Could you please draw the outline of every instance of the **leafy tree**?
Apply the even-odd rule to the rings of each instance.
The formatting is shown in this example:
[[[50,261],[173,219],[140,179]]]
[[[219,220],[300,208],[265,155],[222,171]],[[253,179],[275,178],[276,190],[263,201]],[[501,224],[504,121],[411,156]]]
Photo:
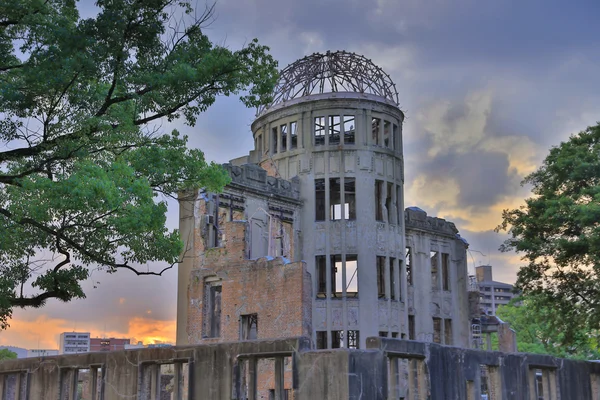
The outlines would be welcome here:
[[[508,305],[499,307],[496,313],[504,322],[508,322],[516,334],[518,351],[532,353],[549,354],[560,357],[591,359],[596,359],[600,357],[600,353],[598,345],[598,332],[580,329],[581,323],[571,324],[573,321],[561,314],[560,310],[555,308],[545,298],[538,296],[523,296],[512,299]]]
[[[600,124],[588,128],[552,149],[539,169],[525,178],[524,182],[532,186],[534,196],[525,200],[525,205],[520,208],[503,211],[503,223],[497,230],[508,229],[510,236],[500,249],[504,251],[515,250],[527,264],[521,267],[518,275],[517,286],[526,297],[532,296],[545,303],[545,307],[552,308],[552,318],[560,318],[559,322],[565,329],[560,341],[563,346],[570,346],[577,342],[577,331],[592,332],[598,330],[600,321]]]
[[[182,118],[190,126],[194,125],[198,115],[214,103],[217,96],[239,94],[245,106],[254,107],[268,100],[277,77],[276,64],[266,48],[254,40],[238,51],[214,45],[203,32],[202,26],[211,20],[214,9],[209,7],[198,18],[188,2],[179,0],[97,0],[97,16],[85,19],[80,18],[75,0],[3,0],[0,4],[0,329],[5,329],[14,307],[40,307],[49,297],[65,301],[86,297],[79,284],[89,276],[91,265],[99,266],[109,272],[124,269],[139,275],[159,275],[163,273],[135,267],[153,260],[176,264],[183,247],[179,234],[165,229],[167,203],[157,196],[175,196],[178,192],[200,187],[218,192],[229,180],[220,166],[205,162],[202,151],[187,149],[185,135],[160,133],[158,123]],[[49,261],[40,264],[40,253]]]
[[[0,361],[5,360],[12,359],[16,359],[18,355],[14,352],[6,348],[2,348],[4,349],[0,349]]]

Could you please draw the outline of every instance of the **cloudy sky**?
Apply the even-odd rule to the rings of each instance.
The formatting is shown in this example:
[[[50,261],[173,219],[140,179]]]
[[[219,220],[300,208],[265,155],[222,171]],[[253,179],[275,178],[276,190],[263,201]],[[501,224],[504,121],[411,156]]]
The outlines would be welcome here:
[[[492,263],[496,280],[514,282],[520,259],[515,254],[500,254],[497,249],[504,237],[493,232],[503,209],[518,206],[530,191],[520,186],[521,179],[538,166],[550,147],[600,120],[600,43],[600,2],[583,0],[560,2],[555,0],[501,1],[460,0],[219,0],[215,22],[205,30],[214,42],[236,49],[255,37],[270,47],[281,68],[310,53],[341,49],[364,54],[390,74],[398,88],[401,106],[407,117],[404,127],[406,180],[406,206],[416,205],[437,216],[453,221],[471,246],[470,264]],[[176,309],[176,270],[161,277],[135,277],[125,272],[113,275],[95,273],[86,285],[88,298],[68,304],[51,301],[41,310],[16,310],[10,329],[0,333],[0,343],[30,348],[57,348],[58,333],[69,330],[91,331],[94,336],[124,336],[146,341],[174,341]],[[250,126],[255,114],[234,98],[221,99],[199,119],[195,128],[176,126],[190,137],[191,146],[201,148],[209,159],[220,163],[247,153],[252,145]],[[170,207],[170,225],[177,227],[177,208]],[[89,0],[80,3],[84,15],[94,9]]]

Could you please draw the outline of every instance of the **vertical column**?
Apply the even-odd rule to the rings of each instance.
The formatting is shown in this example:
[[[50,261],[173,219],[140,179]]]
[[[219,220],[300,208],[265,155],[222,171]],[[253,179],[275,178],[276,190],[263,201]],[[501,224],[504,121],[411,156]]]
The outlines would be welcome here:
[[[98,379],[98,367],[90,367],[89,378],[88,395],[91,400],[100,400],[98,399],[97,399],[97,395],[98,389],[97,391]]]
[[[275,360],[275,400],[285,400],[284,377],[284,357],[276,357]]]
[[[248,373],[249,377],[248,386],[248,400],[256,400],[257,396],[257,359],[253,357],[248,359]]]
[[[174,363],[174,376],[173,399],[171,400],[182,400],[183,378],[182,363],[176,362],[178,363]]]

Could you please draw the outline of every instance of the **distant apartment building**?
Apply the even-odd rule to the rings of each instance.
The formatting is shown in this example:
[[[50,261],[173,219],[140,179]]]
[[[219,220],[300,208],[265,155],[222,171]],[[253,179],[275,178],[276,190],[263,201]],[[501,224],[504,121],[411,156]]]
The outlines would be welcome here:
[[[90,352],[109,351],[114,351],[123,350],[127,348],[126,346],[130,344],[130,339],[120,338],[90,338]]]
[[[73,354],[86,352],[90,351],[90,332],[65,332],[60,334],[59,349],[59,354]]]
[[[53,349],[30,349],[26,351],[28,352],[26,357],[30,358],[31,357],[39,357],[54,356],[59,355],[59,350]]]
[[[492,266],[488,265],[484,265],[476,267],[476,280],[481,295],[480,300],[480,306],[484,314],[491,315],[495,315],[499,306],[508,304],[515,295],[513,292],[514,288],[513,285],[493,280],[492,273]]]

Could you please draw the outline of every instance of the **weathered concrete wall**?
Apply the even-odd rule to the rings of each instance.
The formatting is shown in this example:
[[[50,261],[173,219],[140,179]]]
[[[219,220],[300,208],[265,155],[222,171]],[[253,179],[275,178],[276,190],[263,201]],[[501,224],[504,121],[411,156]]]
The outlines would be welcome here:
[[[440,339],[439,343],[469,348],[470,339],[469,326],[470,326],[468,280],[466,251],[467,245],[457,236],[458,232],[454,224],[439,218],[430,217],[422,210],[413,207],[405,210],[406,244],[410,249],[411,257],[412,283],[408,291],[408,314],[414,316],[416,340],[430,342]],[[441,328],[437,334],[434,328],[433,318],[440,318]],[[442,255],[447,255],[449,264],[447,271],[442,268],[443,259]],[[432,273],[433,263],[437,269],[437,276],[434,282]],[[447,287],[443,284],[444,272],[448,272]],[[437,252],[437,258],[432,258],[432,252]],[[446,328],[452,326],[449,335]],[[446,338],[450,339],[450,343],[446,343]]]
[[[102,393],[105,400],[121,400],[127,398],[150,400],[181,396],[190,400],[205,399],[215,400],[250,399],[254,400],[268,396],[269,390],[263,391],[256,385],[255,372],[268,374],[268,383],[279,399],[285,389],[291,389],[291,398],[298,400],[330,399],[335,400],[358,399],[380,400],[400,398],[442,400],[481,399],[485,393],[489,400],[571,399],[575,400],[597,400],[599,395],[600,364],[560,359],[541,355],[477,351],[420,342],[373,337],[366,340],[367,350],[311,350],[311,342],[305,338],[271,341],[253,341],[167,348],[141,349],[1,361],[0,366],[0,392],[2,400],[13,399],[18,391],[20,399],[51,400],[76,399],[73,383],[79,381],[74,371],[80,371],[80,377],[101,370],[98,380],[84,386],[87,390]],[[83,394],[82,398],[91,398],[91,393]],[[285,366],[285,358],[292,360]]]

